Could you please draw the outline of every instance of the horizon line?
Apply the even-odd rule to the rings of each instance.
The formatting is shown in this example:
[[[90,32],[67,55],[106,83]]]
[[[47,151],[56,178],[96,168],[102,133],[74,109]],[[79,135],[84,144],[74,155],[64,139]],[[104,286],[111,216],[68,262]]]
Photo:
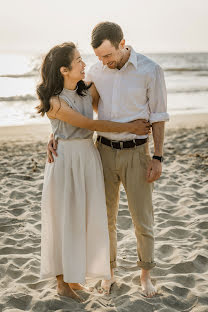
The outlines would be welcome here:
[[[196,54],[194,53],[199,54],[205,53],[204,54],[208,53],[208,50],[202,50],[184,51],[159,51],[141,50],[137,53],[146,54]],[[0,56],[1,54],[22,55],[28,54],[33,55],[39,55],[47,53],[47,52],[42,51],[20,50],[15,50],[17,51],[11,50],[0,50]],[[85,52],[81,49],[79,49],[83,55],[95,55],[91,52]]]

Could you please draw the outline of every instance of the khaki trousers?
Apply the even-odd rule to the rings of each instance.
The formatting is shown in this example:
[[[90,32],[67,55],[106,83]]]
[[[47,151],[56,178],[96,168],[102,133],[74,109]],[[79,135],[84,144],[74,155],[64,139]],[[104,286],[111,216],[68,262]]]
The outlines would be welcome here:
[[[138,266],[146,270],[150,270],[156,265],[154,261],[154,238],[153,227],[154,219],[152,201],[152,196],[153,184],[147,183],[146,180],[146,176],[148,164],[151,159],[149,154],[148,143],[133,148],[118,150],[105,145],[99,142],[95,142],[100,153],[103,167],[105,186],[109,233],[110,241],[110,254],[111,268],[115,268],[117,265],[117,232],[116,225],[118,212],[120,192],[120,184],[122,183],[125,189],[127,196],[129,209],[134,226],[137,240]]]

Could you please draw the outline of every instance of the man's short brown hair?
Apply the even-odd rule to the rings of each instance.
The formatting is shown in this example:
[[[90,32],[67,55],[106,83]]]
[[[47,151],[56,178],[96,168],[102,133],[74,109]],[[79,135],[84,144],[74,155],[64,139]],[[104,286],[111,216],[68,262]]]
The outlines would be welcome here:
[[[105,40],[109,40],[113,46],[117,49],[119,45],[119,44],[123,38],[123,32],[121,28],[118,24],[110,22],[102,22],[98,24],[94,27],[94,28],[91,35],[91,44],[94,49],[98,48],[103,42]]]

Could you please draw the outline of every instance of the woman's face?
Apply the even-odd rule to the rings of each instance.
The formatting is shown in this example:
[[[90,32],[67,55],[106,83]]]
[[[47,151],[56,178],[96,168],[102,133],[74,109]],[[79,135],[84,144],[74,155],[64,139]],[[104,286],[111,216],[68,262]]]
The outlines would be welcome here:
[[[68,75],[67,75],[70,80],[77,81],[77,82],[83,79],[84,79],[85,75],[85,68],[86,64],[84,63],[78,50],[76,48],[74,51],[74,58],[71,64],[71,68],[68,72]]]

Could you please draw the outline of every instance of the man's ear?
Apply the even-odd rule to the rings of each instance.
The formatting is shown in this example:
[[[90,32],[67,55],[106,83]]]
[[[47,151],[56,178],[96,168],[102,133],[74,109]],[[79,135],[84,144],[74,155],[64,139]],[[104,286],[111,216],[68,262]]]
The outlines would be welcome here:
[[[60,68],[60,71],[62,75],[66,75],[68,72],[68,68],[63,66]]]
[[[125,46],[125,39],[122,39],[119,44],[119,46],[122,50]]]

